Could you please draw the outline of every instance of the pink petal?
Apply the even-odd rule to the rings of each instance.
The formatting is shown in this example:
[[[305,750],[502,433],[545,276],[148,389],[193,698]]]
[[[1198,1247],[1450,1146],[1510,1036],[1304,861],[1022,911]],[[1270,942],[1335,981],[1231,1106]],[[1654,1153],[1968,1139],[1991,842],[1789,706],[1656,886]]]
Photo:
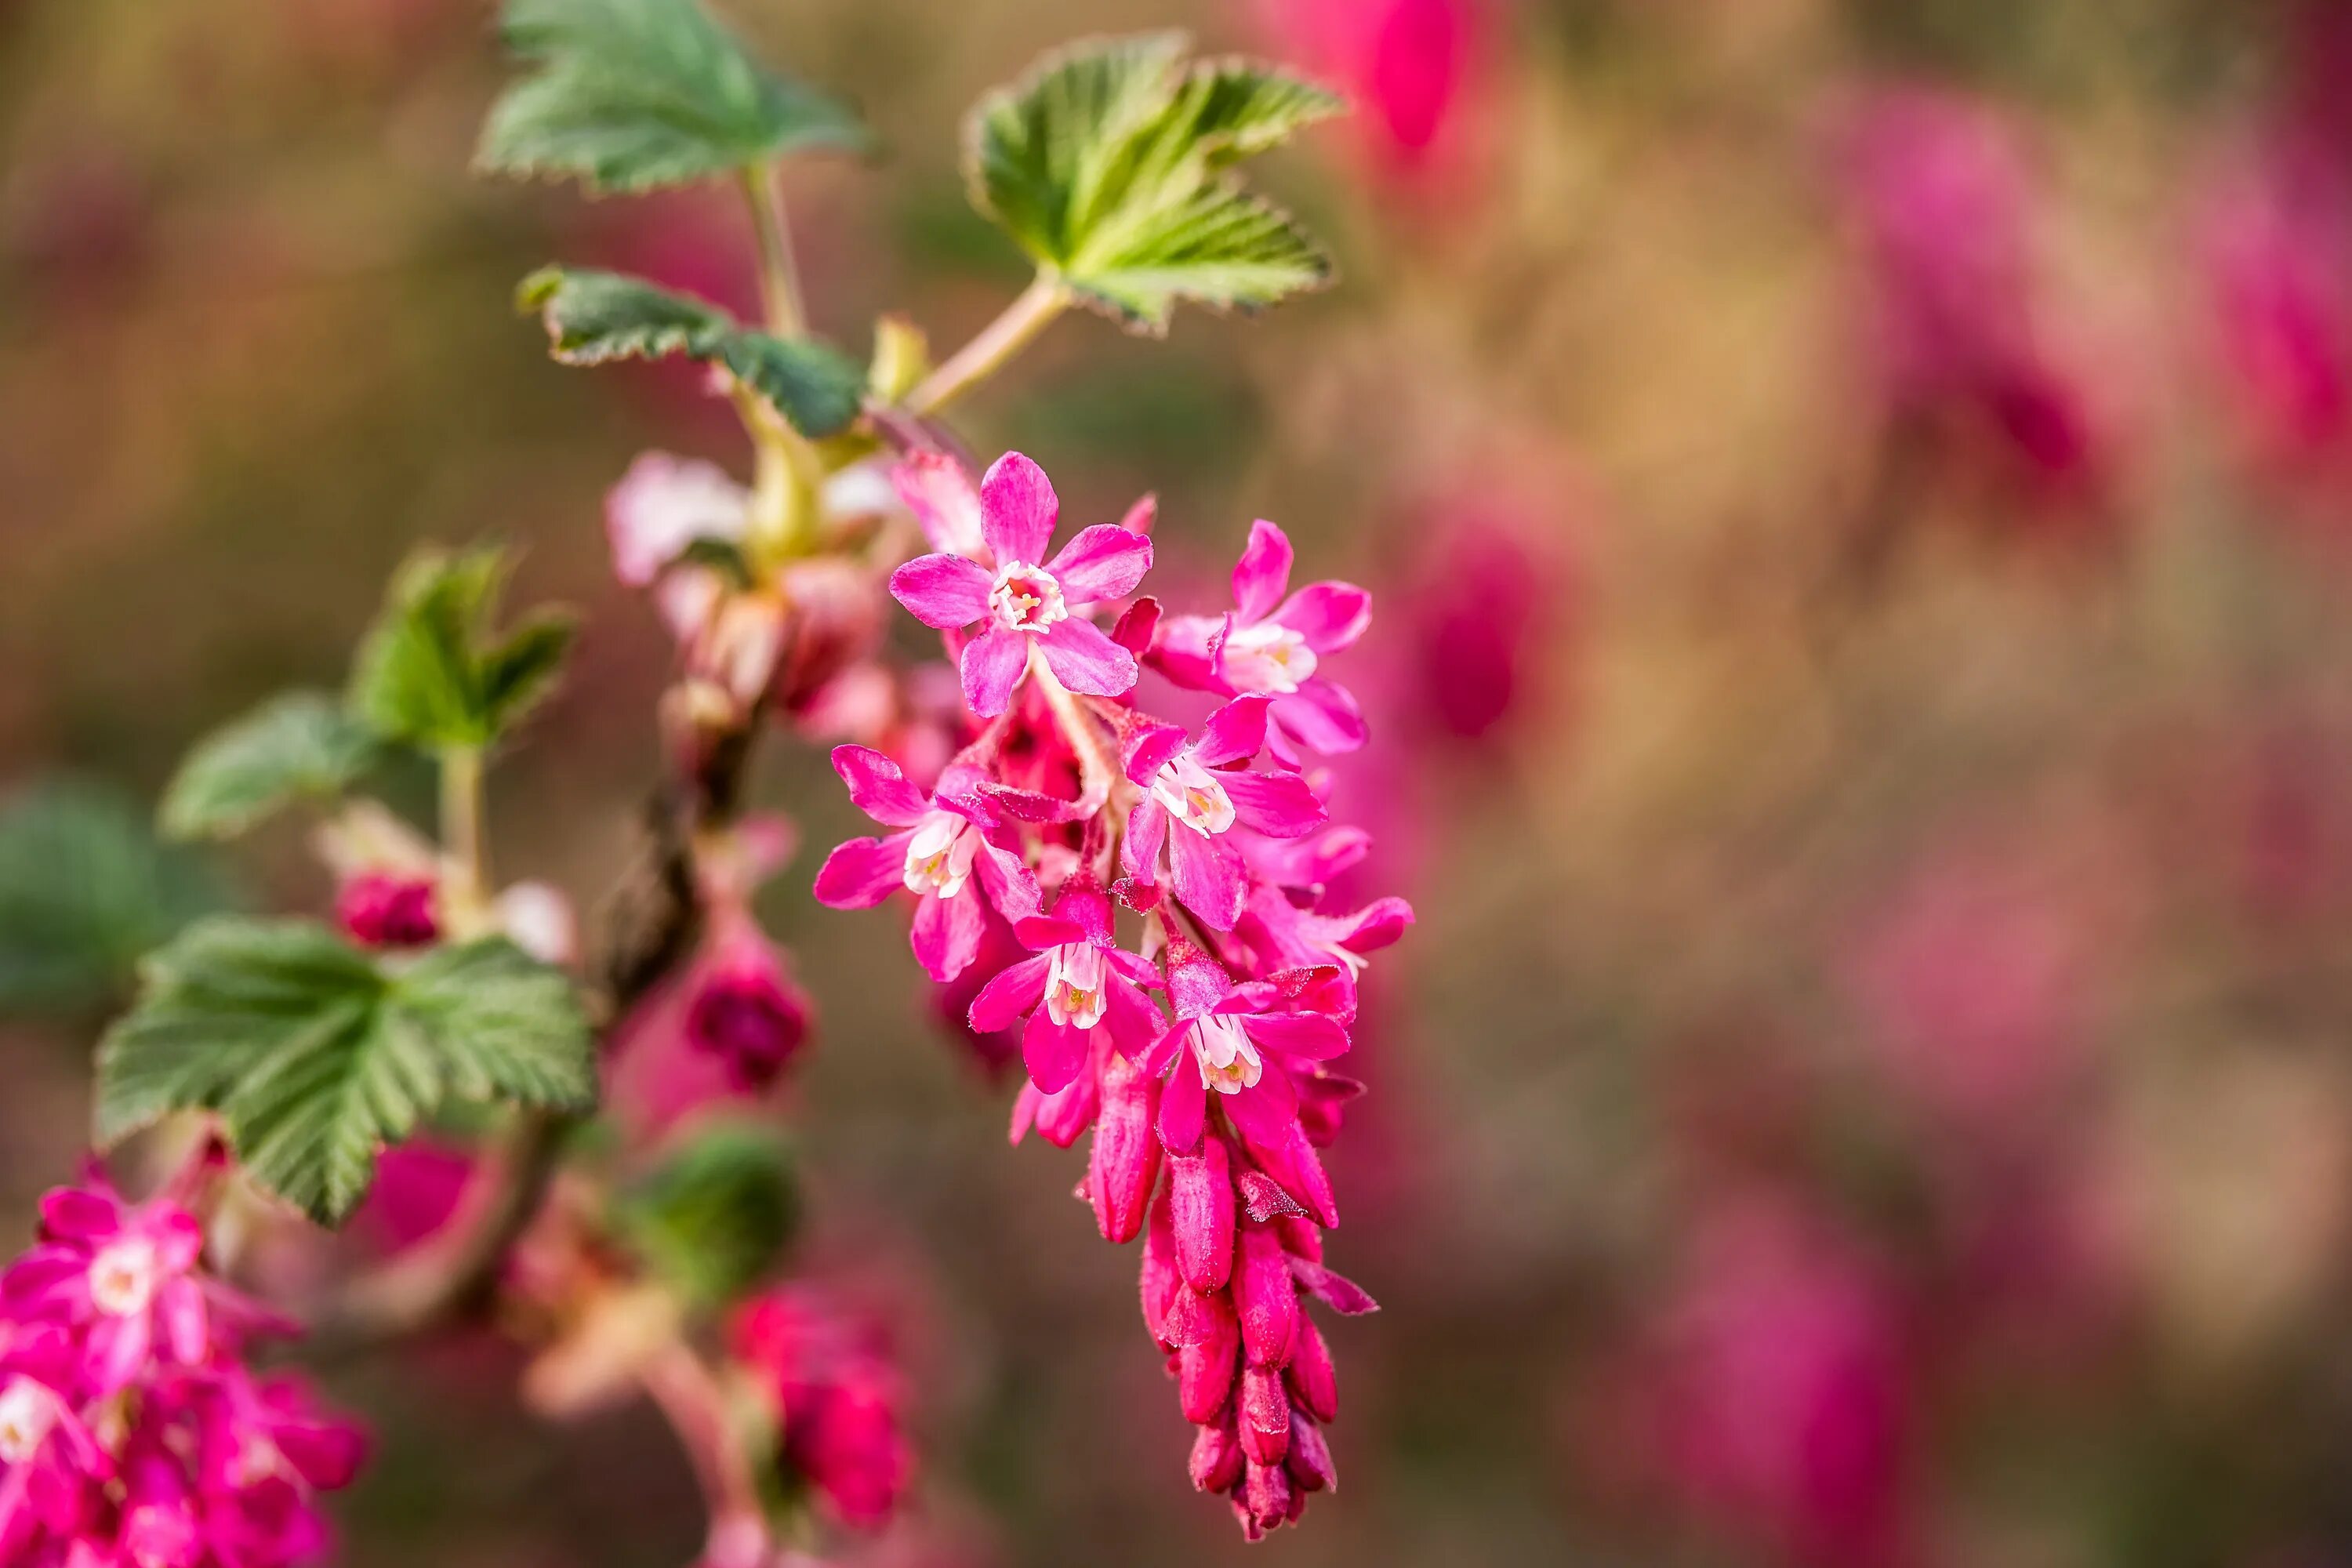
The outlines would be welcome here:
[[[968,883],[953,899],[929,894],[920,900],[910,936],[914,954],[932,980],[942,984],[955,980],[976,956],[985,927],[984,907],[978,890]]]
[[[904,832],[883,838],[861,838],[845,842],[832,852],[815,878],[814,895],[819,902],[834,909],[858,909],[873,907],[904,884],[906,846],[912,833]]]
[[[740,541],[747,531],[750,493],[715,465],[699,459],[679,458],[659,451],[641,454],[606,497],[605,523],[616,578],[625,585],[645,587],[698,539]]]
[[[1328,939],[1354,952],[1366,953],[1384,948],[1400,940],[1405,931],[1415,923],[1414,910],[1407,900],[1397,896],[1381,899],[1351,915],[1332,920],[1326,931]]]
[[[1348,1033],[1332,1018],[1312,1014],[1264,1014],[1244,1017],[1241,1026],[1244,1032],[1264,1047],[1295,1057],[1320,1060],[1344,1054],[1350,1047]]]
[[[1012,963],[987,982],[969,1006],[968,1020],[972,1030],[985,1034],[1003,1029],[1036,1008],[1044,994],[1051,961],[1050,954],[1041,954]]]
[[[1165,1021],[1156,1007],[1132,984],[1114,982],[1108,988],[1104,1025],[1119,1053],[1131,1058],[1139,1058],[1150,1049]]]
[[[1086,929],[1061,911],[1069,902],[1070,895],[1066,893],[1055,914],[1032,916],[1016,921],[1013,933],[1031,951],[1042,952],[1053,948],[1089,940]]]
[[[1037,914],[1042,897],[1034,873],[1016,855],[990,841],[983,841],[975,868],[981,887],[987,900],[1008,922],[1017,923]]]
[[[1038,639],[1049,668],[1072,691],[1105,697],[1121,695],[1134,687],[1139,671],[1135,658],[1090,622],[1075,616],[1056,623]]]
[[[1286,1073],[1275,1064],[1268,1064],[1257,1083],[1225,1098],[1234,1123],[1251,1139],[1269,1143],[1279,1142],[1295,1124],[1297,1108],[1295,1089]]]
[[[1234,808],[1237,823],[1276,838],[1296,838],[1328,821],[1328,810],[1301,776],[1294,773],[1234,773],[1218,777]]]
[[[988,616],[991,575],[976,563],[961,555],[936,553],[919,557],[900,566],[890,578],[890,591],[900,604],[924,624],[941,630],[965,626]]]
[[[1122,741],[1123,766],[1128,777],[1134,783],[1146,784],[1181,750],[1188,737],[1181,726],[1147,719],[1136,725]]]
[[[1120,616],[1111,634],[1113,640],[1140,658],[1150,650],[1161,616],[1161,606],[1155,597],[1145,595],[1134,601]]]
[[[1041,1008],[1031,1016],[1023,1037],[1024,1060],[1034,1084],[1042,1093],[1052,1094],[1059,1091],[1074,1082],[1086,1060],[1089,1032],[1053,1022],[1049,1015]]]
[[[1097,525],[1081,531],[1046,565],[1058,583],[1069,605],[1123,598],[1134,591],[1152,563],[1152,544],[1149,539],[1114,525]]]
[[[1044,471],[1024,454],[1007,451],[992,465],[982,481],[982,531],[1000,568],[1010,563],[1041,563],[1058,516],[1058,500]]]
[[[1205,1119],[1207,1091],[1196,1066],[1186,1054],[1181,1054],[1162,1091],[1158,1117],[1158,1131],[1163,1146],[1172,1152],[1190,1152],[1200,1142]]]
[[[898,764],[883,753],[860,745],[845,744],[836,747],[831,754],[832,764],[847,787],[853,803],[879,823],[892,826],[911,826],[927,815],[931,805],[921,791],[908,779]]]
[[[167,1282],[157,1294],[158,1315],[162,1320],[164,1338],[174,1361],[191,1365],[203,1362],[209,1343],[207,1314],[202,1289],[195,1280],[182,1277]]]
[[[1224,618],[1196,616],[1174,616],[1161,618],[1151,649],[1151,663],[1172,683],[1191,690],[1216,690],[1220,684],[1214,671],[1213,655],[1225,623]]]
[[[1317,675],[1301,683],[1297,691],[1276,698],[1272,714],[1279,726],[1309,750],[1327,755],[1345,754],[1360,749],[1369,738],[1369,727],[1355,699],[1346,688]]]
[[[1324,581],[1307,585],[1283,604],[1273,618],[1305,639],[1310,648],[1319,655],[1342,650],[1356,642],[1367,629],[1371,613],[1371,597],[1366,590],[1346,582]]]
[[[943,452],[915,452],[892,470],[892,482],[901,500],[914,515],[935,551],[970,556],[985,548],[980,497],[961,462]]]
[[[1294,560],[1293,548],[1281,528],[1263,520],[1253,522],[1249,542],[1234,568],[1231,580],[1238,617],[1246,624],[1261,620],[1280,601],[1288,585]]]
[[[1260,695],[1239,697],[1213,712],[1202,725],[1201,735],[1193,749],[1194,760],[1207,767],[1219,767],[1254,758],[1264,746],[1270,699]]]
[[[1156,879],[1159,854],[1168,831],[1168,819],[1165,807],[1154,797],[1145,794],[1132,810],[1121,847],[1121,867],[1129,875],[1147,884]]]
[[[62,1187],[50,1190],[39,1202],[41,1229],[47,1237],[58,1240],[97,1241],[113,1236],[122,1226],[120,1203],[110,1195],[79,1188]]]
[[[990,631],[966,645],[960,659],[965,698],[977,714],[991,719],[1004,713],[1013,690],[1024,671],[1029,640],[1025,634],[1000,628]]]
[[[1170,835],[1170,859],[1173,889],[1178,900],[1213,929],[1222,931],[1231,931],[1239,914],[1245,893],[1244,869],[1238,851],[1221,838],[1204,836],[1189,828],[1180,828]]]

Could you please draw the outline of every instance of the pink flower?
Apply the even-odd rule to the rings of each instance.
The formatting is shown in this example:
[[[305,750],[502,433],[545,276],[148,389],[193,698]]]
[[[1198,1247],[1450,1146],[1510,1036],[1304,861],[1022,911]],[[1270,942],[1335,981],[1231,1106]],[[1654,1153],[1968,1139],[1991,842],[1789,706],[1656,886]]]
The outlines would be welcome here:
[[[984,629],[963,647],[960,663],[965,693],[974,711],[985,718],[1004,713],[1034,646],[1056,679],[1070,690],[1101,696],[1117,696],[1134,687],[1138,669],[1133,657],[1076,611],[1088,604],[1122,598],[1137,586],[1151,563],[1150,539],[1112,524],[1084,529],[1047,563],[1040,564],[1058,516],[1058,501],[1044,472],[1023,454],[1009,451],[989,468],[980,489],[982,537],[996,562],[993,572],[963,554],[939,552],[910,561],[893,574],[890,591],[919,620],[946,631],[984,622]]]
[[[1181,730],[1165,724],[1139,730],[1131,737],[1125,761],[1129,779],[1145,789],[1131,812],[1121,848],[1121,866],[1141,889],[1159,887],[1164,844],[1170,881],[1178,900],[1217,931],[1230,931],[1239,916],[1248,885],[1244,853],[1225,836],[1237,826],[1276,838],[1297,838],[1328,820],[1325,809],[1305,780],[1294,773],[1255,773],[1241,768],[1265,746],[1271,698],[1245,695],[1224,705],[1204,721],[1199,737],[1187,742]]]
[[[808,1037],[813,1009],[808,998],[793,980],[784,956],[743,911],[731,914],[692,973],[683,1033],[689,1047],[720,1060],[732,1087],[739,1092],[760,1091],[775,1082]]]
[[[1171,1152],[1190,1152],[1202,1136],[1210,1092],[1213,1090],[1237,1126],[1253,1140],[1271,1145],[1284,1142],[1296,1121],[1298,1102],[1291,1074],[1299,1064],[1320,1062],[1345,1053],[1349,1043],[1345,1028],[1330,1016],[1286,1010],[1298,993],[1295,981],[1252,981],[1237,986],[1219,963],[1189,944],[1171,944],[1168,983],[1177,1016],[1144,1061],[1147,1074],[1170,1074],[1157,1124],[1161,1141]]]
[[[1337,977],[1328,991],[1331,1015],[1344,1024],[1353,1022],[1357,1006],[1357,981],[1366,966],[1369,954],[1395,943],[1415,921],[1410,902],[1393,895],[1342,915],[1325,915],[1299,906],[1273,883],[1262,881],[1253,885],[1234,930],[1269,972],[1328,967]]]
[[[1140,988],[1159,984],[1159,973],[1146,960],[1118,948],[1113,939],[1109,900],[1089,883],[1066,887],[1052,913],[1020,921],[1014,933],[1033,955],[1008,965],[993,977],[971,1004],[970,1021],[973,1030],[990,1034],[1026,1016],[1022,1052],[1032,1081],[1044,1095],[1058,1092],[1075,1080],[1086,1061],[1089,1037],[1099,1025],[1107,1028],[1122,1055],[1139,1056],[1160,1033],[1161,1019]]]
[[[748,530],[750,492],[713,463],[648,450],[638,457],[606,498],[605,521],[615,578],[627,586],[646,587],[698,540],[740,542]]]
[[[404,874],[389,868],[361,872],[343,882],[335,895],[338,923],[359,943],[375,948],[399,948],[429,945],[439,939],[440,926],[436,908],[437,887],[433,877]]]
[[[1394,173],[1432,172],[1431,165],[1454,162],[1443,156],[1463,135],[1465,110],[1472,110],[1485,6],[1471,0],[1261,0],[1255,9],[1279,48],[1339,80],[1366,110],[1360,118],[1383,164]]]
[[[113,1468],[69,1396],[73,1375],[71,1352],[52,1336],[37,1336],[30,1344],[11,1346],[0,1358],[0,1560],[16,1562],[37,1533],[75,1534],[85,1521],[90,1491],[110,1475]]]
[[[1318,671],[1320,659],[1354,646],[1370,622],[1370,595],[1346,582],[1324,581],[1287,593],[1295,555],[1286,536],[1273,523],[1258,521],[1232,574],[1235,609],[1223,616],[1176,616],[1163,620],[1150,657],[1155,667],[1181,686],[1228,695],[1262,694],[1271,698],[1272,741],[1278,756],[1295,763],[1297,747],[1331,755],[1361,748],[1367,729],[1353,694]]]
[[[86,1359],[83,1373],[96,1391],[108,1394],[127,1386],[158,1356],[182,1365],[202,1365],[212,1350],[206,1298],[194,1273],[203,1247],[203,1234],[193,1216],[168,1202],[131,1208],[102,1184],[91,1188],[55,1188],[41,1201],[41,1241],[0,1276],[0,1305],[31,1319],[64,1325],[79,1338]]]
[[[900,830],[882,838],[856,838],[835,847],[817,875],[814,892],[820,902],[835,909],[871,908],[902,887],[919,897],[912,938],[915,955],[934,980],[945,983],[962,972],[979,950],[988,904],[1014,922],[1037,913],[1039,899],[1034,876],[1014,853],[999,842],[994,813],[972,787],[981,782],[970,768],[950,767],[929,796],[909,783],[896,763],[869,748],[845,744],[833,752],[834,766],[849,788],[852,801],[877,822]]]
[[[901,1382],[873,1325],[855,1319],[806,1286],[777,1289],[739,1310],[730,1328],[730,1342],[735,1357],[753,1371],[782,1416],[782,1458],[808,1481],[844,1523],[872,1529],[886,1524],[910,1479],[914,1458],[900,1420]]]

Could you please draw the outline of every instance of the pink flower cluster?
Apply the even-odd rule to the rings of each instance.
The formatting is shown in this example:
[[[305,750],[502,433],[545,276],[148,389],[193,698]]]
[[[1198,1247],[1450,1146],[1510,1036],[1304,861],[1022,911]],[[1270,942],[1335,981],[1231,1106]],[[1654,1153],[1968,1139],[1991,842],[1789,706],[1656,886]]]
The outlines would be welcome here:
[[[856,909],[909,895],[914,953],[936,983],[971,989],[967,1019],[976,1039],[1017,1037],[1029,1077],[1013,1112],[1016,1142],[1032,1129],[1064,1148],[1094,1130],[1086,1192],[1106,1240],[1143,1238],[1142,1296],[1148,1328],[1167,1356],[1184,1415],[1199,1428],[1192,1470],[1196,1486],[1228,1496],[1252,1538],[1298,1516],[1307,1495],[1335,1479],[1322,1426],[1337,1415],[1332,1357],[1301,1300],[1369,1311],[1370,1298],[1324,1266],[1323,1234],[1339,1217],[1321,1157],[1359,1086],[1330,1065],[1349,1050],[1361,968],[1412,920],[1397,898],[1356,910],[1327,908],[1325,886],[1367,856],[1368,835],[1328,819],[1325,758],[1359,750],[1367,735],[1357,700],[1326,668],[1367,629],[1369,595],[1330,581],[1289,591],[1293,550],[1279,528],[1259,521],[1234,574],[1234,608],[1211,615],[1168,615],[1137,591],[1153,560],[1147,510],[1082,531],[1053,551],[1058,499],[1036,464],[1014,452],[992,466],[978,489],[946,458],[916,458],[897,474],[900,492],[936,548],[897,570],[890,590],[915,616],[942,632],[969,709],[968,739],[924,788],[902,760],[864,744],[841,745],[833,757],[853,801],[888,831],[837,847],[815,880],[820,902]],[[1145,669],[1209,702],[1191,726],[1145,712],[1135,693]]]
[[[329,1543],[314,1497],[350,1482],[363,1454],[357,1428],[319,1411],[296,1379],[254,1377],[241,1359],[247,1338],[287,1327],[200,1270],[205,1237],[195,1217],[167,1197],[132,1207],[95,1177],[89,1186],[55,1189],[43,1199],[38,1241],[0,1276],[0,1562],[37,1568],[275,1568],[318,1558]]]
[[[749,1368],[781,1423],[779,1458],[795,1478],[806,1482],[841,1522],[875,1529],[887,1522],[910,1478],[914,1458],[901,1422],[902,1388],[897,1368],[877,1330],[810,1287],[793,1286],[776,1289],[740,1308],[730,1325],[730,1346],[737,1360]]]

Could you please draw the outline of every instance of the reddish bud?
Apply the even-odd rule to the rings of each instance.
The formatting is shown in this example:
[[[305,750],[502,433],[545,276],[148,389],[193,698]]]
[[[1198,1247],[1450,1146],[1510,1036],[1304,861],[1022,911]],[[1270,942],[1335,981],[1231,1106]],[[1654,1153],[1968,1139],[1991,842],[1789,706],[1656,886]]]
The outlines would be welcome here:
[[[1315,1421],[1303,1411],[1293,1410],[1288,1447],[1284,1466],[1299,1490],[1306,1492],[1323,1490],[1336,1491],[1338,1484],[1336,1468],[1327,1439]]]
[[[687,1041],[694,1049],[716,1057],[724,1065],[730,1083],[738,1091],[757,1091],[773,1083],[807,1038],[811,1016],[810,1003],[792,979],[778,951],[749,925],[723,936],[696,974],[684,1027]]]
[[[357,942],[369,947],[395,948],[426,945],[438,939],[439,928],[436,907],[436,885],[429,877],[408,876],[391,871],[364,871],[345,880],[337,894],[336,914],[344,930]]]
[[[1240,1497],[1251,1521],[1261,1531],[1276,1529],[1290,1518],[1294,1491],[1286,1473],[1278,1459],[1271,1462],[1253,1462],[1245,1465]]]
[[[1225,1285],[1231,1274],[1234,1244],[1234,1190],[1230,1175],[1229,1157],[1222,1141],[1214,1136],[1203,1139],[1199,1153],[1171,1156],[1170,1186],[1175,1258],[1186,1282],[1200,1290],[1214,1290]]]
[[[1139,1269],[1139,1296],[1147,1330],[1165,1347],[1172,1348],[1172,1342],[1166,1335],[1166,1326],[1183,1283],[1176,1260],[1176,1246],[1171,1230],[1169,1196],[1164,1187],[1151,1205]]]
[[[1180,1343],[1179,1405],[1187,1419],[1200,1425],[1215,1417],[1232,1387],[1240,1351],[1240,1333],[1231,1308],[1223,1293],[1206,1296],[1185,1292],[1171,1315],[1171,1338],[1176,1338],[1176,1320],[1189,1314],[1192,1321],[1185,1336],[1194,1342]]]
[[[1303,1311],[1298,1318],[1291,1358],[1285,1371],[1286,1382],[1296,1403],[1319,1420],[1327,1422],[1337,1419],[1337,1373],[1327,1342],[1311,1320]]]
[[[1120,1056],[1108,1057],[1102,1068],[1102,1104],[1092,1147],[1088,1185],[1101,1236],[1117,1244],[1131,1240],[1141,1231],[1159,1168],[1160,1147],[1153,1123],[1157,1115],[1158,1084]]]
[[[1290,1256],[1282,1248],[1279,1235],[1270,1226],[1246,1225],[1241,1230],[1239,1258],[1232,1286],[1244,1344],[1253,1366],[1281,1368],[1290,1358],[1298,1313],[1297,1289],[1292,1279]]]
[[[1243,1371],[1237,1401],[1238,1432],[1244,1453],[1257,1464],[1275,1465],[1281,1463],[1288,1446],[1290,1432],[1290,1405],[1278,1373],[1259,1366]]]
[[[1286,1249],[1297,1257],[1320,1263],[1324,1255],[1322,1228],[1309,1217],[1283,1217],[1276,1222]]]
[[[1099,1092],[1094,1073],[1082,1071],[1079,1077],[1062,1090],[1038,1098],[1034,1117],[1036,1131],[1057,1148],[1069,1148],[1096,1120],[1099,1107]]]
[[[1199,1427],[1191,1454],[1190,1475],[1197,1490],[1213,1494],[1227,1491],[1242,1479],[1244,1458],[1236,1428],[1229,1414],[1223,1420]]]

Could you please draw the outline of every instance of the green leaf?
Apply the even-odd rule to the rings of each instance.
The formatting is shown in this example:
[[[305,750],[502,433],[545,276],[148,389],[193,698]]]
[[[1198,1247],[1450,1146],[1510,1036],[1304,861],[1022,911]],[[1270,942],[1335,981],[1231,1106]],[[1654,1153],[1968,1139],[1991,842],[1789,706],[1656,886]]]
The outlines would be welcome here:
[[[735,37],[690,0],[507,0],[502,30],[509,47],[538,69],[509,89],[491,110],[477,156],[481,168],[509,174],[577,176],[591,192],[634,192],[725,174],[803,148],[866,149],[871,137],[851,110],[815,89],[760,68]]]
[[[141,999],[100,1046],[96,1137],[105,1146],[176,1110],[216,1110],[247,1173],[325,1225],[340,1224],[367,1191],[380,1150],[407,1134],[449,1095],[583,1111],[594,1104],[595,1082],[588,1029],[568,978],[499,937],[434,950],[404,969],[386,969],[316,921],[217,917],[198,922],[142,963]]]
[[[191,752],[165,792],[159,817],[165,835],[181,839],[228,837],[247,830],[280,807],[298,799],[331,799],[362,777],[376,759],[375,738],[335,698],[310,690],[286,693],[205,737]]]
[[[625,1234],[649,1268],[697,1304],[715,1308],[739,1297],[772,1270],[798,1226],[799,1206],[791,1151],[772,1129],[752,1122],[730,1122],[703,1131],[617,1200],[615,1214]]]
[[[457,555],[430,549],[415,554],[395,575],[385,608],[359,650],[351,682],[350,705],[380,736],[429,749],[487,746],[545,695],[559,669],[575,628],[568,613],[540,611],[501,638],[487,628],[507,575],[505,552],[484,546]]]
[[[519,308],[540,313],[550,335],[551,355],[566,364],[593,365],[627,358],[658,359],[677,353],[722,368],[765,400],[801,433],[817,439],[842,430],[856,417],[866,380],[864,370],[829,346],[812,339],[783,340],[740,323],[719,308],[626,276],[605,271],[550,267],[526,278],[517,290]]]
[[[1186,300],[1219,309],[1255,310],[1330,280],[1328,254],[1289,215],[1244,187],[1231,167],[1346,107],[1338,94],[1275,68],[1235,59],[1183,63],[1188,40],[1175,32],[1092,42],[1049,57],[1018,83],[983,98],[967,125],[966,176],[972,200],[1050,274],[1137,331],[1162,334],[1177,302]]]

